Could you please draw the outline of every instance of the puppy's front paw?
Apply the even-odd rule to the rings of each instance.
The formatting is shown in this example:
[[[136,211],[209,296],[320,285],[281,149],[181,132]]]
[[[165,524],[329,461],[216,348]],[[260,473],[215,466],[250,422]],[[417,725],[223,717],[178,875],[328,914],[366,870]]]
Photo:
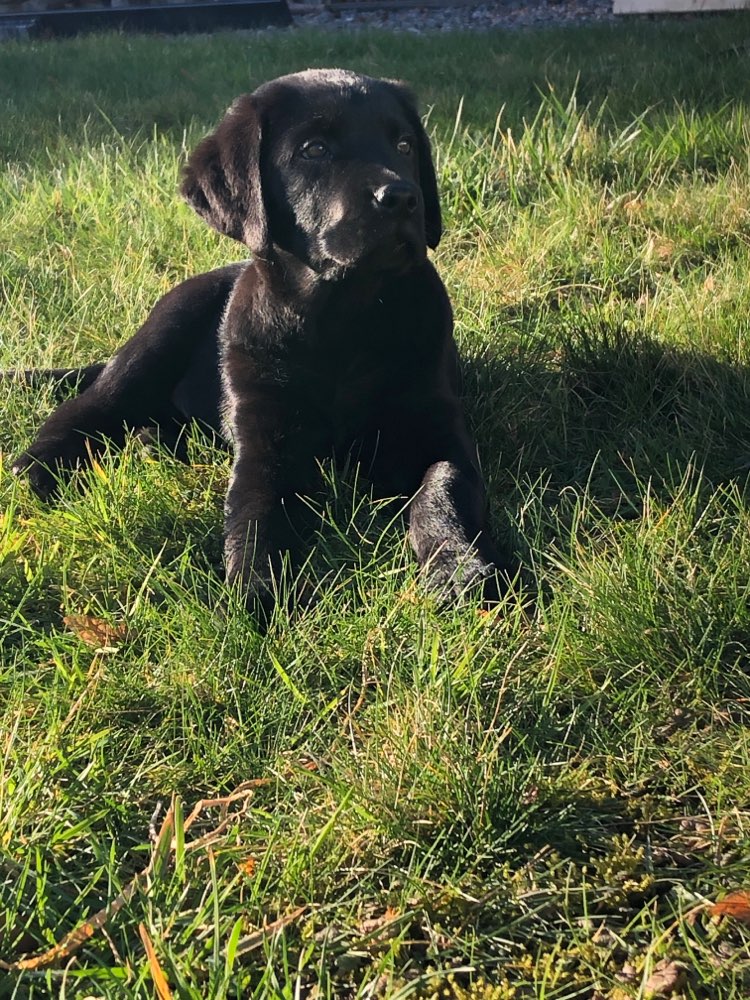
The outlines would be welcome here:
[[[79,432],[58,432],[54,436],[42,433],[33,444],[12,463],[12,471],[14,475],[26,475],[34,492],[43,500],[49,500],[57,494],[62,480],[74,469],[89,464],[96,449],[90,438]]]
[[[468,597],[475,599],[487,604],[497,603],[508,590],[511,576],[509,567],[500,561],[492,562],[481,559],[476,552],[460,553],[445,548],[435,553],[422,567],[423,579],[426,587],[438,600],[441,605],[448,605],[458,603]]]
[[[11,469],[12,473],[17,476],[26,476],[33,491],[40,499],[47,501],[52,500],[59,490],[59,481],[58,477],[63,464],[55,454],[46,454],[43,449],[31,449],[19,456],[13,463]]]
[[[227,584],[233,589],[248,612],[262,625],[267,625],[272,615],[275,604],[275,596],[269,562],[256,555],[252,548],[235,544],[232,540],[227,540],[225,547],[225,573]],[[256,559],[258,564],[265,572],[256,569]]]

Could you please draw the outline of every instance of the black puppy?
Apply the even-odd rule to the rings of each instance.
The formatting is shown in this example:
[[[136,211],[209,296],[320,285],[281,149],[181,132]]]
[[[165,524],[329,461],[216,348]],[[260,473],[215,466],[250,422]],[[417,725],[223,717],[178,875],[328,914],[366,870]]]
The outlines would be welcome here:
[[[315,488],[321,457],[355,455],[380,495],[413,497],[408,509],[410,539],[429,586],[450,599],[476,583],[491,591],[506,571],[486,532],[484,487],[458,399],[457,359],[448,294],[425,253],[441,239],[441,216],[429,144],[410,93],[403,85],[339,70],[312,70],[278,78],[237,99],[217,128],[189,157],[182,188],[185,198],[212,227],[248,246],[254,258],[185,281],[159,301],[143,326],[108,363],[65,374],[83,390],[62,404],[44,423],[34,443],[13,465],[14,473],[26,472],[37,494],[51,496],[60,472],[87,462],[105,438],[121,444],[128,429],[159,428],[164,434],[194,419],[230,438],[235,456],[225,506],[225,561],[228,580],[238,580],[252,599],[268,602],[273,568],[292,542],[295,507]]]

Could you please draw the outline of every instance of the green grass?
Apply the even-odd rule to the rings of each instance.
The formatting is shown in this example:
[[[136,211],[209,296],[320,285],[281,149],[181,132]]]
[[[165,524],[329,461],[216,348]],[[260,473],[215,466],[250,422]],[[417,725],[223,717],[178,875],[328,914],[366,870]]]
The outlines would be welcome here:
[[[117,37],[0,45],[0,289],[0,367],[88,361],[106,356],[135,329],[156,297],[182,277],[241,256],[241,249],[209,231],[175,196],[180,163],[235,95],[274,75],[312,65],[337,65],[410,80],[420,95],[434,140],[448,232],[435,257],[454,302],[470,414],[481,448],[496,535],[523,556],[532,613],[515,597],[486,617],[470,606],[440,612],[421,593],[402,533],[351,479],[334,474],[309,569],[321,598],[310,612],[278,616],[265,637],[224,592],[219,573],[221,502],[229,461],[195,435],[190,466],[144,459],[134,446],[107,458],[47,509],[6,471],[53,402],[45,395],[0,382],[0,715],[0,961],[39,954],[112,902],[152,862],[121,910],[51,966],[0,972],[0,997],[152,998],[160,968],[174,997],[451,997],[484,1000],[645,997],[652,970],[662,959],[684,965],[683,998],[741,1000],[750,993],[750,932],[739,920],[713,918],[705,905],[750,884],[750,129],[749,18],[740,16],[524,33],[442,37],[289,33],[165,39]],[[187,813],[199,799],[226,795],[249,781],[244,799],[206,806],[185,830]],[[104,620],[100,650],[83,640],[72,616]],[[156,848],[149,841],[173,798],[176,806]],[[149,961],[139,925],[155,949]]]

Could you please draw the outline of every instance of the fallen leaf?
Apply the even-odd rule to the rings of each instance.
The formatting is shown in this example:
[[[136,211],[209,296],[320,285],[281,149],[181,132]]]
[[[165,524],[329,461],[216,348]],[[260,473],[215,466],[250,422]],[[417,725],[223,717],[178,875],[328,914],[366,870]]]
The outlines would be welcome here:
[[[729,916],[749,926],[750,926],[750,891],[746,890],[739,890],[729,894],[721,900],[713,904],[709,908],[709,913],[714,917],[720,917]]]
[[[669,997],[682,988],[685,982],[685,970],[683,966],[669,959],[664,959],[656,964],[644,987],[644,994],[645,998],[654,997]]]
[[[615,978],[620,982],[625,983],[630,983],[635,982],[638,977],[636,968],[630,962],[625,962],[620,971],[615,974]]]
[[[367,936],[372,935],[394,924],[399,919],[399,913],[397,909],[389,906],[382,915],[361,920],[359,926],[359,931],[362,936]]]
[[[361,949],[371,954],[381,951],[387,944],[391,940],[398,935],[404,924],[404,916],[396,908],[389,906],[382,915],[361,920],[358,928],[361,938],[357,950],[357,954]]]
[[[116,648],[117,644],[125,641],[128,634],[127,627],[123,624],[116,626],[96,617],[85,615],[67,615],[63,619],[65,625],[85,644],[95,648],[111,650]]]
[[[240,862],[238,866],[240,871],[248,878],[252,878],[256,872],[257,866],[257,861],[254,856],[250,855],[244,861]]]

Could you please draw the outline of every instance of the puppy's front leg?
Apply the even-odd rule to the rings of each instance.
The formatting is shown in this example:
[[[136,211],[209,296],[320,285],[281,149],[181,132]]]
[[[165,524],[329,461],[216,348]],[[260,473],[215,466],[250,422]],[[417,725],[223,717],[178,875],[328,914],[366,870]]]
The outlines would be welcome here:
[[[225,530],[224,543],[225,569],[228,582],[239,584],[250,604],[256,599],[269,611],[272,600],[272,577],[278,559],[280,539],[275,539],[274,522],[278,517],[277,509],[281,504],[274,487],[272,472],[266,464],[244,456],[240,452],[235,458],[231,479],[225,503]]]
[[[241,587],[249,604],[268,614],[273,604],[273,578],[280,569],[284,552],[291,547],[292,534],[285,500],[294,496],[297,471],[292,444],[290,403],[283,379],[270,378],[267,372],[260,371],[242,347],[231,345],[225,350],[223,362],[223,379],[229,407],[227,418],[234,446],[234,461],[225,504],[224,555],[227,580]]]

